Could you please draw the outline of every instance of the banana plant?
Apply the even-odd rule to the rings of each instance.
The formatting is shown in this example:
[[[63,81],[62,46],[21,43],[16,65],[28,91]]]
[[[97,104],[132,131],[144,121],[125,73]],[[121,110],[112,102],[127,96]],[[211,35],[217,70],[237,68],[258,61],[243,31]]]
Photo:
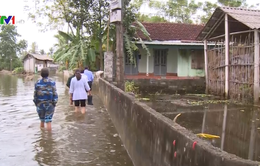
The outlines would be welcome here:
[[[89,65],[90,64],[94,62],[95,62],[96,58],[95,50],[90,46],[90,42],[88,38],[81,35],[78,31],[75,35],[63,32],[64,31],[58,31],[59,35],[60,37],[61,35],[61,42],[59,46],[58,44],[58,49],[54,54],[54,60],[58,62],[64,62],[69,61],[69,65],[68,68],[71,69],[77,67],[82,67],[82,66],[84,62]]]
[[[124,34],[124,45],[126,52],[126,53],[130,58],[130,62],[131,62],[135,65],[136,65],[136,61],[135,58],[134,53],[139,50],[138,45],[137,47],[137,42],[138,40],[141,44],[141,46],[145,51],[148,56],[150,56],[150,53],[148,48],[145,44],[142,39],[138,34],[138,32],[142,32],[140,33],[145,36],[150,42],[151,40],[150,35],[142,23],[137,20],[134,20],[136,21],[132,24],[128,26],[124,26],[128,28],[126,28]],[[105,46],[112,48],[111,51],[115,52],[116,38],[116,29],[114,25],[113,24],[109,26],[109,39],[108,37],[107,39],[107,35],[104,35],[103,41],[109,43],[109,46]],[[105,33],[108,33],[108,26],[106,27],[105,28]],[[108,42],[106,41],[109,40]]]

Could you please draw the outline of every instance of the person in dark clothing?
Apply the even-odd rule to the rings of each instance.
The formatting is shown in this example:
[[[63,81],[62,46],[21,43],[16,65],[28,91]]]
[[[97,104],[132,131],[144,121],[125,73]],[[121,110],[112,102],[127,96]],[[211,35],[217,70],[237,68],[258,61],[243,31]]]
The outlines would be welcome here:
[[[91,89],[92,91],[92,85],[94,78],[93,74],[89,69],[88,67],[85,67],[84,73],[88,78],[88,83],[91,90],[89,92],[88,101],[88,105],[93,105],[92,100]]]
[[[73,75],[68,78],[66,85],[69,89],[70,87],[71,80],[74,76],[75,78],[75,73],[76,69],[73,70]]]
[[[35,87],[33,101],[37,109],[37,111],[40,121],[41,121],[40,126],[40,127],[44,128],[44,124],[46,123],[48,131],[49,130],[51,130],[51,124],[52,120],[55,110],[56,105],[58,101],[58,96],[56,88],[56,82],[49,78],[49,70],[48,68],[44,68],[41,70],[41,74],[42,78],[38,80],[35,84]]]

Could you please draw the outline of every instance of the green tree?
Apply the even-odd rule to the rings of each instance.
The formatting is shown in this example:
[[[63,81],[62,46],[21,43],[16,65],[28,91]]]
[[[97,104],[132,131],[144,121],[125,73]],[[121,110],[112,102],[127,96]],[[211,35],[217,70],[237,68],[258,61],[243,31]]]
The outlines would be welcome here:
[[[218,0],[218,3],[223,6],[236,7],[243,7],[248,6],[246,2],[246,0]]]
[[[157,1],[151,0],[149,4],[150,7],[158,10],[166,16],[167,16],[174,20],[174,22],[183,23],[192,23],[195,15],[202,4],[201,2],[196,3],[195,0],[187,1],[189,0],[169,0],[165,3],[162,3]]]
[[[68,63],[68,67],[71,68],[80,64],[82,65],[82,61],[86,61],[88,59],[92,59],[88,57],[88,51],[92,53],[92,49],[91,49],[85,36],[91,32],[91,27],[90,25],[91,21],[90,8],[92,5],[93,1],[77,0],[51,0],[47,2],[47,4],[45,0],[39,0],[40,4],[41,5],[37,5],[36,10],[37,12],[33,14],[29,14],[30,18],[34,21],[38,23],[38,24],[43,30],[47,30],[46,25],[52,28],[56,28],[62,25],[67,25],[69,28],[68,32],[59,31],[59,35],[55,36],[59,38],[58,42],[59,42],[56,46],[56,50],[53,56],[54,56],[55,60],[63,62]],[[42,16],[47,17],[49,21],[44,25],[37,19]]]
[[[168,22],[169,21],[165,20],[165,18],[158,16],[150,16],[142,14],[138,14],[137,16],[137,20],[141,22],[156,23],[164,22]]]
[[[17,33],[17,30],[15,26],[13,25],[3,25],[1,26],[0,39],[0,69],[12,70],[17,67],[21,67],[22,65],[21,59],[18,57],[19,53],[21,54],[27,47],[27,43],[25,40],[17,41],[17,37],[21,36]]]
[[[200,23],[205,24],[209,20],[216,8],[222,6],[237,7],[250,8],[254,8],[258,6],[258,4],[249,6],[246,0],[219,0],[215,3],[213,3],[209,1],[205,1],[199,10],[202,10],[204,14],[203,14],[199,16],[200,22]]]
[[[108,20],[109,16],[109,1],[107,0],[94,0],[91,9],[91,25],[88,25],[84,24],[86,28],[89,27],[91,28],[91,45],[99,52],[100,68],[102,71],[103,69],[103,62],[104,64],[103,55],[104,57],[103,52],[102,46],[103,44],[103,37]]]
[[[49,18],[48,27],[57,27],[63,24],[67,24],[70,30],[67,33],[60,31],[59,36],[60,41],[56,46],[57,50],[54,55],[56,61],[67,62],[69,61],[69,67],[77,66],[79,61],[84,61],[91,64],[95,58],[97,51],[103,65],[103,52],[102,48],[105,38],[107,38],[107,29],[115,30],[114,25],[107,27],[106,24],[108,20],[109,12],[108,0],[94,0],[90,1],[82,0],[51,0],[47,1],[43,0],[39,0],[41,5],[38,5],[36,14],[30,14],[30,17],[41,26],[44,27],[38,20],[39,16],[44,16]],[[142,4],[142,0],[134,0],[139,3],[130,3],[130,0],[124,0],[124,18],[123,22],[124,26],[124,43],[127,53],[133,58],[133,52],[138,49],[134,41],[138,29],[150,38],[148,33],[142,25],[136,18],[136,14],[139,8],[137,7]],[[109,34],[109,42],[113,47],[115,43],[115,33],[113,32]],[[149,52],[146,46],[142,45],[145,50]]]
[[[42,55],[46,54],[45,53],[45,52],[42,48],[40,51],[41,56]]]
[[[54,49],[51,47],[49,50],[48,54],[50,54],[52,56],[54,52]]]
[[[33,42],[31,45],[31,50],[30,48],[29,53],[36,54],[38,50],[38,46],[36,42]]]
[[[204,24],[208,23],[207,22],[210,18],[213,13],[218,6],[218,4],[216,3],[212,3],[208,1],[205,1],[202,6],[202,8],[201,8],[204,13],[204,14],[199,16],[200,23]]]
[[[35,1],[34,5],[30,6],[25,6],[25,11],[29,13],[28,14],[29,17],[40,29],[43,32],[50,30],[55,30],[61,28],[62,28],[66,25],[72,30],[71,20],[74,18],[69,17],[70,15],[69,11],[70,13],[69,7],[70,9],[70,3],[72,4],[74,3],[69,0],[35,0]],[[47,23],[46,21],[47,18]]]

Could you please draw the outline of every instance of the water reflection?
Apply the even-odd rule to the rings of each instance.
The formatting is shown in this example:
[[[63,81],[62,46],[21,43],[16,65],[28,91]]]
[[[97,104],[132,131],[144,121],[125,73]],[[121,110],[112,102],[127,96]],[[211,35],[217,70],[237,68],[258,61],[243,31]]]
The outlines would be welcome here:
[[[223,150],[241,157],[247,159],[255,160],[260,161],[260,148],[257,143],[260,142],[260,133],[259,118],[260,120],[259,112],[259,108],[248,108],[244,110],[237,109],[235,110],[230,108],[226,104],[223,108],[223,111],[211,111],[210,108],[200,112],[187,113],[182,113],[182,115],[178,117],[177,123],[192,131],[196,134],[201,132],[220,136],[220,139],[214,139],[216,140],[208,139],[207,141],[211,142],[213,145],[218,147]],[[173,114],[171,115],[165,115],[172,119],[177,115]]]
[[[17,92],[17,86],[18,78],[14,76],[10,75],[1,75],[0,73],[0,90],[2,95],[4,96],[8,96],[12,95],[15,96]]]
[[[48,132],[44,130],[40,130],[37,134],[36,136],[38,137],[37,141],[35,143],[35,154],[36,152],[35,159],[39,165],[59,165],[60,163],[59,155],[57,151],[56,142],[53,137],[53,133],[52,132]]]
[[[59,96],[59,100],[54,115],[51,133],[45,131],[41,131],[39,127],[39,121],[33,101],[34,82],[38,79],[37,75],[32,82],[21,78],[17,78],[13,76],[5,76],[0,78],[0,119],[1,123],[0,128],[1,135],[0,140],[0,165],[12,166],[17,165],[35,166],[36,165],[68,165],[79,166],[83,165],[94,166],[101,165],[114,166],[118,165],[133,166],[133,165],[125,150],[119,137],[113,137],[117,133],[112,123],[107,112],[104,110],[103,105],[95,92],[93,91],[94,106],[88,106],[86,116],[75,116],[73,107],[69,105],[69,96],[65,89],[64,79],[59,76],[50,76],[56,81],[56,85]],[[12,82],[7,83],[2,78]],[[13,92],[16,88],[16,93]]]

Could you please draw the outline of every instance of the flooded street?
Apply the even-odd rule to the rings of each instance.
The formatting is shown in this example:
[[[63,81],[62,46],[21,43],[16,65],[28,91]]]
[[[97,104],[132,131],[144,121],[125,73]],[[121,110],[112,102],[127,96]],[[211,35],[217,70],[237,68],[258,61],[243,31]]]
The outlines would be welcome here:
[[[62,77],[56,76],[51,77],[56,81],[56,85],[59,96],[59,101],[53,119],[52,128],[52,132],[48,132],[39,128],[39,121],[33,101],[34,81],[24,81],[24,79],[13,76],[4,75],[0,75],[0,122],[1,120],[0,131],[1,135],[0,140],[0,166],[33,166],[38,165],[49,166],[53,165],[80,166],[128,166],[133,166],[133,165],[112,123],[99,98],[94,94],[93,100],[94,106],[88,106],[86,115],[85,117],[74,114],[74,108],[69,105],[69,97],[68,93],[65,89],[66,80],[64,81]]]

